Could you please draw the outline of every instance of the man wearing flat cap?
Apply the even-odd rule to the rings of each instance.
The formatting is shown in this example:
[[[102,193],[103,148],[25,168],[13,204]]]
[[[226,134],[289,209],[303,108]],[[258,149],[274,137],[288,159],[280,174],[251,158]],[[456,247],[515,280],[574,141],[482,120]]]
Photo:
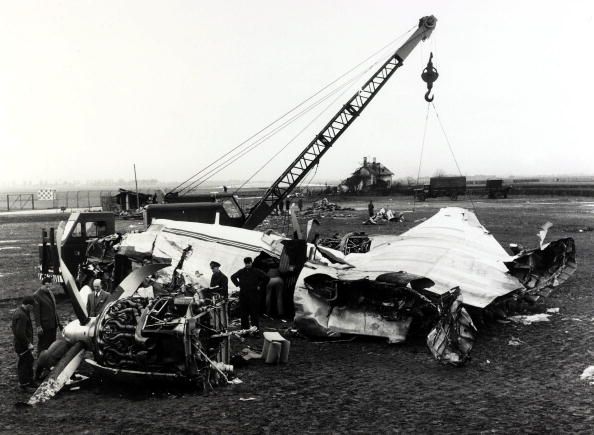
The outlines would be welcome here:
[[[35,303],[35,299],[31,296],[27,296],[22,299],[20,306],[13,313],[11,326],[14,338],[14,348],[18,357],[17,370],[20,387],[24,389],[33,385],[33,368],[34,360],[33,351],[34,347],[33,342],[33,329],[31,317]]]
[[[210,266],[213,273],[211,278],[210,287],[212,289],[218,291],[221,296],[226,299],[228,298],[228,280],[227,276],[223,274],[220,270],[220,264],[215,261],[211,261]]]
[[[61,328],[61,324],[56,309],[56,302],[55,297],[51,289],[52,283],[51,277],[43,277],[42,282],[42,287],[37,290],[33,296],[35,303],[33,313],[37,327],[38,341],[38,346],[37,353],[39,354],[48,348],[56,339],[57,328]]]

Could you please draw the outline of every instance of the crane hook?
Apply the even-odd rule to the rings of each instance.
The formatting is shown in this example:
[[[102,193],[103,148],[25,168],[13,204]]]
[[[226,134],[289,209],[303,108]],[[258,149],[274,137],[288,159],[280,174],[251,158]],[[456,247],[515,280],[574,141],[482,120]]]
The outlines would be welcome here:
[[[426,67],[423,71],[421,75],[422,80],[427,83],[427,91],[424,97],[427,102],[432,102],[435,96],[429,96],[432,90],[433,84],[437,79],[439,75],[436,69],[433,65],[432,61],[433,55],[431,51],[430,56],[428,63]]]

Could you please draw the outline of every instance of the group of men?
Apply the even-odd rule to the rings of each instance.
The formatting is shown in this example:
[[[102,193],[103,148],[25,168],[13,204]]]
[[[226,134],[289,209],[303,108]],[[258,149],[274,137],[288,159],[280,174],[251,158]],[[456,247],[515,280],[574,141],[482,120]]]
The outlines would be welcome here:
[[[20,305],[13,314],[11,326],[14,338],[14,347],[18,357],[17,369],[19,384],[22,389],[37,386],[43,372],[41,362],[44,354],[56,340],[58,330],[62,329],[61,322],[57,313],[55,296],[52,291],[52,278],[44,277],[40,288],[31,296],[25,296],[22,300]],[[109,294],[103,290],[101,280],[97,279],[93,281],[93,290],[88,294],[86,307],[88,315],[92,317],[98,315],[108,300]],[[37,348],[38,364],[34,374],[35,354],[33,322],[35,322],[37,337]]]
[[[230,278],[233,284],[239,288],[239,298],[241,325],[242,329],[249,329],[251,325],[259,329],[260,308],[261,292],[265,290],[270,279],[263,271],[257,268],[253,267],[253,261],[251,257],[246,257],[244,260],[244,267],[232,274]],[[211,261],[210,266],[213,272],[210,284],[211,289],[219,290],[224,298],[228,298],[228,279],[220,270],[221,265],[215,261]]]
[[[42,286],[31,296],[26,296],[22,299],[21,304],[15,311],[12,318],[12,330],[14,337],[14,348],[18,356],[17,369],[19,384],[22,389],[36,386],[33,369],[34,363],[33,324],[31,316],[35,319],[37,338],[37,354],[39,355],[48,348],[56,339],[57,330],[62,328],[56,309],[56,302],[55,297],[51,289],[52,279],[45,276],[42,280]]]

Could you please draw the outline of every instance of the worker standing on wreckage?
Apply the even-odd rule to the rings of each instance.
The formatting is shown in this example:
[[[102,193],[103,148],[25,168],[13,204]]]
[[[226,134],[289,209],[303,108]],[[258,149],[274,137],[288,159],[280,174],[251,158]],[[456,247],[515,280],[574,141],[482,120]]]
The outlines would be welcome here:
[[[213,273],[211,278],[210,285],[210,290],[216,290],[220,294],[223,299],[228,299],[228,280],[227,276],[220,271],[221,264],[215,261],[211,261],[210,266]]]
[[[242,329],[249,329],[250,325],[259,328],[260,303],[261,299],[261,291],[266,288],[269,278],[265,273],[258,269],[253,267],[252,257],[244,257],[244,267],[236,272],[231,276],[231,280],[235,286],[240,287],[240,294],[239,298],[241,318],[241,325]]]

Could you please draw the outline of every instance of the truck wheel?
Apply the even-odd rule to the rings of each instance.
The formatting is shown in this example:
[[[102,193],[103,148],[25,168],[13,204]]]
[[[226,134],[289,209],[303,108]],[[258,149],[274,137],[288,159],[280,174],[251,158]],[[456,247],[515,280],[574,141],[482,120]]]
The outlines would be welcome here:
[[[458,195],[456,194],[452,194],[450,197],[450,198],[452,201],[456,201],[458,197]]]
[[[420,193],[418,194],[417,195],[417,200],[421,202],[424,202],[426,198],[424,193]]]

